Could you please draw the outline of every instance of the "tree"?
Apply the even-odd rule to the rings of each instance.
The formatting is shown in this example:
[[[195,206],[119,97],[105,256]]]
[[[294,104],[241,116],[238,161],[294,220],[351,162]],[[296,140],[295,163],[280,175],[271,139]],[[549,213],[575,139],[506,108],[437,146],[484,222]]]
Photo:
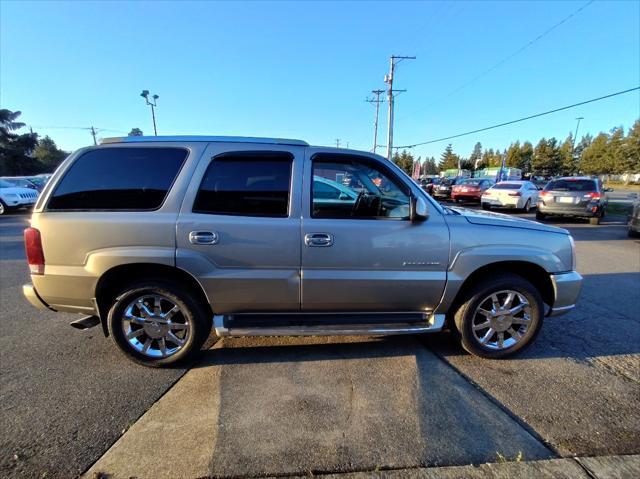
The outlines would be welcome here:
[[[143,136],[143,134],[142,130],[136,127],[137,128],[132,128],[132,129],[128,134],[128,136],[132,137],[133,136]]]
[[[588,147],[584,151],[580,163],[580,170],[586,174],[593,174],[608,173],[609,167],[610,166],[608,146],[608,135],[604,133],[601,133],[596,136]]]
[[[459,168],[460,157],[453,152],[452,146],[450,143],[445,149],[445,150],[441,156],[439,167],[440,170]]]
[[[423,173],[426,175],[434,175],[438,174],[439,170],[434,157],[430,157],[425,160],[423,168]]]
[[[638,119],[629,130],[626,138],[621,146],[621,171],[624,172],[636,173],[640,172],[640,119]]]
[[[482,160],[482,146],[480,142],[477,142],[475,145],[473,150],[469,158],[469,162],[473,165],[473,169],[477,169],[476,168]]]
[[[392,158],[393,162],[410,175],[412,175],[413,171],[414,157],[404,149],[400,155],[397,151]]]
[[[572,133],[570,132],[568,136],[562,144],[559,149],[560,159],[560,169],[562,175],[571,175],[578,171],[578,166],[575,155],[574,148],[574,138]]]
[[[533,172],[540,173],[544,175],[555,175],[560,171],[561,163],[561,158],[557,140],[556,138],[551,138],[548,140],[543,137],[535,147],[532,162],[532,168]]]
[[[34,150],[34,155],[36,159],[46,167],[47,171],[53,171],[68,155],[68,153],[59,149],[55,143],[49,136],[46,136],[39,140],[37,145]]]
[[[517,141],[510,145],[506,152],[506,166],[509,167],[519,168],[522,161],[522,153],[519,141]]]
[[[44,166],[31,156],[32,153],[37,144],[37,134],[32,133],[24,134],[17,134],[12,132],[24,127],[24,123],[16,122],[21,114],[20,110],[13,112],[3,108],[0,112],[0,175],[20,175],[37,174],[44,170]]]

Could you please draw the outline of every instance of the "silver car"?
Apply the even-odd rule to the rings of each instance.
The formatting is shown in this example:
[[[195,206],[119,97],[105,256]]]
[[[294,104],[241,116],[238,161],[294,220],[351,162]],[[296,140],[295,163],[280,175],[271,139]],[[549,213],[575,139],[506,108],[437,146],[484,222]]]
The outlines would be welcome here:
[[[546,316],[562,314],[574,308],[583,280],[576,270],[572,236],[563,229],[501,215],[439,206],[395,164],[368,152],[311,146],[300,140],[217,137],[126,137],[106,140],[99,146],[80,149],[62,163],[46,186],[35,207],[25,239],[31,282],[23,287],[26,298],[37,308],[83,314],[71,324],[79,329],[98,325],[130,359],[149,366],[166,366],[197,354],[213,327],[217,335],[370,335],[432,333],[447,327],[457,332],[464,348],[479,357],[500,358],[520,351],[534,340]]]

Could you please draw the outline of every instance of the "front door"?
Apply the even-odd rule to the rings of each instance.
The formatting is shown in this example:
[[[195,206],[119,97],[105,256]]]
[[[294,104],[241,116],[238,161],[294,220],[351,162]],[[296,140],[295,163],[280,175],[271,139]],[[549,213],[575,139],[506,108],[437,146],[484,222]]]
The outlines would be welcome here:
[[[193,177],[183,204],[177,227],[176,265],[190,273],[201,282],[216,314],[261,311],[298,311],[300,307],[300,186],[302,179],[303,147],[274,145],[242,145],[211,143]]]
[[[376,157],[336,153],[316,152],[309,148],[305,164],[302,233],[302,309],[307,312],[320,311],[338,311],[419,312],[432,311],[437,305],[444,290],[449,250],[449,237],[448,228],[441,214],[433,208],[427,221],[411,222],[409,216],[410,195],[424,194],[408,184],[392,166]]]

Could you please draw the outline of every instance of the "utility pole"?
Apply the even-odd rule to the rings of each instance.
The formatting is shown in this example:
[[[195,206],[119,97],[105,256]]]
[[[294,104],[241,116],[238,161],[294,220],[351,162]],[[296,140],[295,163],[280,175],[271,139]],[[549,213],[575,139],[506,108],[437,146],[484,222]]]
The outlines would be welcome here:
[[[390,58],[390,65],[389,74],[385,76],[384,81],[389,85],[387,90],[388,110],[388,128],[387,151],[387,158],[391,161],[393,148],[393,133],[394,111],[394,91],[399,93],[407,90],[393,90],[393,86],[395,66],[401,61],[407,59],[415,59],[415,56],[400,56],[392,55]]]
[[[147,90],[143,90],[141,94],[139,95],[145,98],[146,104],[150,106],[151,107],[152,117],[155,137],[157,134],[156,121],[155,114],[155,108],[157,105],[157,100],[159,96],[155,94],[152,97],[153,101],[149,101],[149,91]]]
[[[335,140],[336,144],[336,148],[340,148],[340,139],[337,139]]]
[[[92,125],[89,129],[93,137],[94,145],[97,145],[96,135],[97,133],[94,127]]]
[[[376,152],[377,144],[378,120],[379,116],[379,107],[381,102],[384,102],[384,98],[380,99],[380,95],[385,91],[379,89],[377,90],[372,90],[372,92],[375,96],[375,98],[367,98],[366,101],[372,104],[375,104],[375,111],[374,130],[374,134],[373,147],[372,151],[375,155]]]

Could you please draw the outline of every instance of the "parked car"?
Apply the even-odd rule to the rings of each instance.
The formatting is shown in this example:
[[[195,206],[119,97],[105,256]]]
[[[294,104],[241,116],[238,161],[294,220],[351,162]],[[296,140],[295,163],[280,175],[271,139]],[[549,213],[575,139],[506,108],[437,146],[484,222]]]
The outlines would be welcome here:
[[[452,187],[451,197],[456,203],[464,200],[471,201],[480,201],[483,193],[494,184],[494,180],[484,179],[466,179]]]
[[[391,161],[371,153],[312,146],[298,140],[216,137],[129,137],[105,140],[101,145],[78,150],[61,164],[37,203],[24,238],[32,282],[22,288],[28,302],[40,309],[86,314],[71,324],[79,329],[99,325],[128,358],[148,366],[167,366],[196,355],[213,328],[217,335],[372,335],[440,332],[446,325],[458,332],[463,348],[479,357],[502,358],[522,350],[534,340],[546,316],[560,315],[574,308],[583,280],[575,270],[575,252],[571,235],[564,229],[498,214],[442,207]],[[317,194],[321,184],[334,188],[349,200],[329,202]]]
[[[529,212],[531,208],[536,206],[538,199],[539,190],[531,181],[506,181],[500,182],[485,191],[481,199],[482,208],[486,210],[496,207],[514,208]]]
[[[43,190],[48,180],[48,177],[42,176],[31,176],[29,177],[24,177],[22,178],[26,180],[33,184],[39,192]]]
[[[438,186],[434,187],[432,196],[436,198],[450,198],[453,186],[460,183],[466,179],[465,177],[458,177],[456,178],[443,178]]]
[[[23,177],[2,177],[1,179],[11,184],[16,187],[32,189],[34,190],[38,190],[37,185],[27,179]]]
[[[584,218],[588,218],[591,224],[597,225],[605,215],[608,202],[606,193],[614,190],[610,188],[604,188],[600,180],[586,177],[564,177],[551,180],[539,194],[537,206],[536,219],[541,221],[550,215],[558,215]]]
[[[420,180],[420,184],[423,190],[424,190],[428,193],[433,196],[433,192],[435,187],[440,184],[441,180],[442,179],[435,177],[437,178],[424,178]]]
[[[37,192],[30,188],[19,187],[10,182],[0,178],[0,216],[16,209],[32,207],[35,202],[37,197]]]
[[[633,203],[632,211],[629,217],[628,226],[628,235],[631,237],[640,237],[640,199],[638,199]]]

